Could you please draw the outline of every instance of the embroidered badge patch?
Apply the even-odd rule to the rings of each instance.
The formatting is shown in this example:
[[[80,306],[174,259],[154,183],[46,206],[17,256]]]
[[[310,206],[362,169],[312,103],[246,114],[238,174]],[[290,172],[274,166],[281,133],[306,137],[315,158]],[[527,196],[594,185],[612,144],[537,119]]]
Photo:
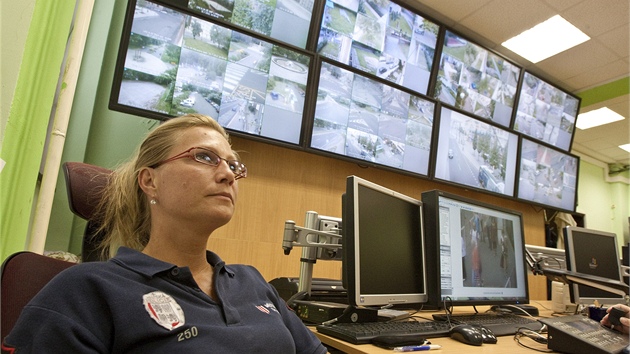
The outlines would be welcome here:
[[[270,310],[275,312],[279,312],[278,311],[275,306],[271,303],[266,303],[262,305],[257,305],[256,308],[262,312],[268,314],[270,314]]]
[[[169,295],[160,291],[156,291],[143,295],[143,304],[150,317],[154,320],[161,326],[169,330],[175,329],[185,324],[185,317],[183,311],[177,302]]]

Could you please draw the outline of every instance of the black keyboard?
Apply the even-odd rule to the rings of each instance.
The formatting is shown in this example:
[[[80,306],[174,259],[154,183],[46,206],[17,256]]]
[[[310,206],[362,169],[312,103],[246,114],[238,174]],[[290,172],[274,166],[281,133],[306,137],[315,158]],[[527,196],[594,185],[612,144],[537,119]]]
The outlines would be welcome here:
[[[424,320],[420,321],[404,321],[382,322],[348,323],[338,323],[330,325],[317,325],[318,332],[355,344],[363,344],[370,343],[372,339],[381,336],[419,336],[425,338],[445,337],[449,335],[450,326],[445,322]]]
[[[538,331],[542,328],[543,324],[531,317],[512,314],[496,313],[480,313],[476,314],[452,314],[449,316],[445,314],[433,314],[433,319],[437,321],[443,321],[447,322],[448,316],[453,324],[463,324],[482,325],[492,331],[497,336],[505,336],[515,334],[519,328],[527,328],[534,331]]]

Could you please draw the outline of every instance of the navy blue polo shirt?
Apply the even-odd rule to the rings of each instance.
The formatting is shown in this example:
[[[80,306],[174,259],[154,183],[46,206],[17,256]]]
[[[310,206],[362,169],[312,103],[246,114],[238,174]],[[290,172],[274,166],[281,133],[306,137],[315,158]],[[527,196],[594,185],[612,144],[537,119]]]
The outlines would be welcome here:
[[[227,265],[214,253],[207,251],[207,259],[214,269],[214,283],[217,300],[211,298],[198,288],[189,269],[160,261],[129,248],[121,248],[115,257],[106,262],[91,262],[68,268],[52,280],[24,309],[16,325],[5,341],[5,347],[15,347],[18,353],[34,352],[43,353],[231,353],[325,353],[326,349],[316,337],[286,305],[273,287],[269,285],[254,267],[243,265]]]

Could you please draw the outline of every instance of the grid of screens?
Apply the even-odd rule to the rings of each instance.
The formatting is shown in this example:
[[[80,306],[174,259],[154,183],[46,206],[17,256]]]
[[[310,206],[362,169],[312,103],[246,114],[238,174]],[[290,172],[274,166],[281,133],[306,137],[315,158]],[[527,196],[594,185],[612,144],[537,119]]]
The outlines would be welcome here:
[[[504,195],[510,196],[514,195],[514,189],[518,143],[518,136],[506,130],[442,106],[439,122],[434,178],[449,182],[460,184]]]
[[[245,0],[188,0],[188,7],[192,10],[216,18],[230,22],[253,31],[285,42],[302,48],[306,46],[312,15],[314,0],[285,0],[267,1]],[[169,0],[176,4],[175,0]]]
[[[521,144],[519,178],[517,197],[523,200],[572,212],[575,211],[577,182],[579,166],[579,158],[532,141],[522,137]]]
[[[425,213],[425,230],[427,245],[427,253],[436,252],[437,256],[431,266],[439,270],[439,279],[432,279],[437,285],[429,284],[429,287],[436,286],[439,290],[440,302],[449,301],[454,305],[511,304],[528,303],[527,270],[524,257],[524,238],[522,220],[522,215],[518,212],[436,190],[422,192],[422,200]]]
[[[348,65],[423,94],[427,93],[439,30],[439,25],[389,0],[374,1],[364,0],[326,0],[318,39],[317,52],[323,56]]]
[[[428,172],[435,103],[419,96],[413,95],[323,61],[321,68],[314,123],[311,141],[312,148],[397,168],[426,176]]]
[[[200,113],[212,117],[232,133],[281,145],[339,157],[360,163],[452,183],[571,212],[575,210],[577,157],[567,156],[571,163],[562,170],[562,191],[557,191],[558,176],[542,176],[539,166],[532,170],[531,164],[546,166],[526,153],[520,157],[518,140],[523,139],[522,150],[533,149],[530,139],[551,147],[549,154],[556,155],[555,147],[565,152],[570,150],[580,100],[516,66],[511,62],[408,8],[390,0],[279,0],[270,2],[255,0],[129,0],[110,99],[110,109],[161,120],[190,113]]]
[[[135,7],[124,60],[124,66],[118,94],[113,97],[116,104],[163,115],[162,119],[188,113],[201,113],[215,118],[222,126],[237,131],[296,144],[300,142],[305,93],[311,57],[218,25],[148,1],[138,1]]]
[[[535,139],[557,147],[565,151],[570,151],[579,107],[580,99],[557,88],[528,72],[525,72],[521,84],[520,95],[514,127],[515,130]]]
[[[444,103],[493,121],[506,127],[510,126],[517,87],[521,69],[499,56],[449,31],[446,31],[435,89],[434,96]]]
[[[349,303],[356,306],[399,305],[427,302],[427,297],[422,202],[384,187],[355,176],[349,176],[342,204],[343,234],[342,240],[343,248],[343,281],[349,297]]]
[[[623,281],[616,237],[614,233],[607,232],[577,227],[567,227],[562,230],[565,241],[567,264],[567,269],[574,272],[613,280],[622,283]],[[610,293],[600,289],[579,284],[573,284],[573,295],[575,303],[588,304],[593,304],[595,300],[602,304],[616,304],[625,302],[625,295]]]

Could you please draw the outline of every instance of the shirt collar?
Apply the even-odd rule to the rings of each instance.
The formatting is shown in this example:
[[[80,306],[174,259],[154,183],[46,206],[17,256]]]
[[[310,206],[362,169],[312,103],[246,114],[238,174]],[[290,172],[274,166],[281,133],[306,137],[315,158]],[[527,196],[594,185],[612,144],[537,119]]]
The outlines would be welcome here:
[[[176,265],[153,258],[137,250],[125,247],[120,247],[117,252],[116,256],[110,260],[124,267],[132,270],[147,277],[153,277],[159,273],[165,272],[177,267]],[[234,276],[234,272],[226,266],[224,261],[215,253],[210,251],[206,251],[206,257],[208,262],[217,271],[225,271],[229,276]]]

